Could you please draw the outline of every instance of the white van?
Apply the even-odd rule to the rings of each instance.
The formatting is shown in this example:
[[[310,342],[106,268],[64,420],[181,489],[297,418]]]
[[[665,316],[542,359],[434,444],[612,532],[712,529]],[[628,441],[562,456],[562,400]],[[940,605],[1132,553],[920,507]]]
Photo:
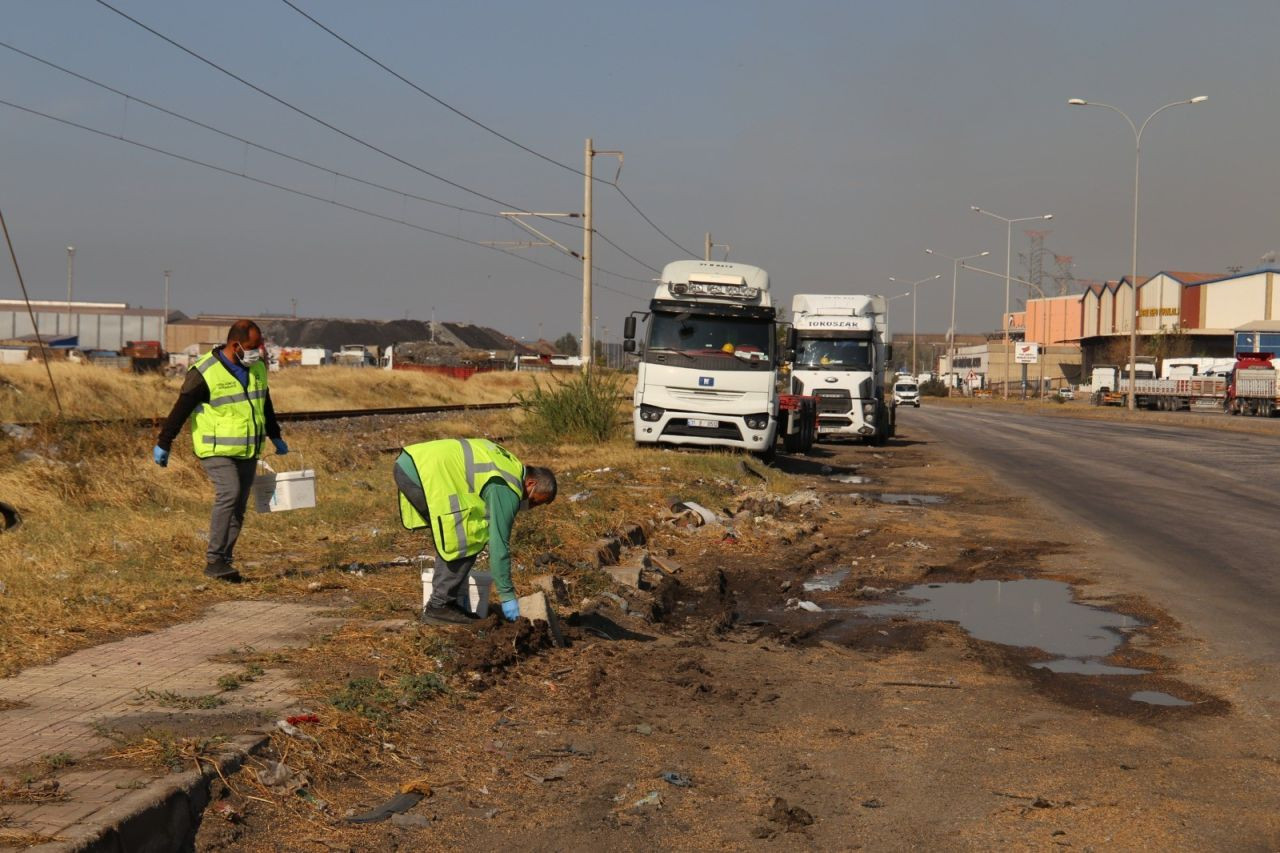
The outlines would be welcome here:
[[[896,379],[893,389],[894,405],[911,405],[916,408],[920,407],[919,385],[914,378],[907,376],[901,376]]]

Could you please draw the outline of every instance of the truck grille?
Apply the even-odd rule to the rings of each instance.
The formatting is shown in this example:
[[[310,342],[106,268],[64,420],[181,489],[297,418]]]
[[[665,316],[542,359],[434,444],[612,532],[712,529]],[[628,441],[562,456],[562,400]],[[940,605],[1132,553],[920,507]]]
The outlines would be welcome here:
[[[847,389],[821,389],[812,392],[818,399],[818,410],[819,414],[828,413],[836,413],[841,414],[848,413],[852,408],[852,397]]]
[[[719,421],[717,427],[700,427],[690,426],[685,419],[674,418],[668,421],[662,435],[699,437],[738,440],[742,440],[742,435],[738,426],[733,422]]]

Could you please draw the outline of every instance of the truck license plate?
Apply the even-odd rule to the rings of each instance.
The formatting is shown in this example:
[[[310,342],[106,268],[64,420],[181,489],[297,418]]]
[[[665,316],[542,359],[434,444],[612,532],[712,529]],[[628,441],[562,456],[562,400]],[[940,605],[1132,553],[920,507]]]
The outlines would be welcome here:
[[[709,419],[689,418],[687,422],[689,426],[701,428],[714,428],[718,427],[719,423],[717,420]]]

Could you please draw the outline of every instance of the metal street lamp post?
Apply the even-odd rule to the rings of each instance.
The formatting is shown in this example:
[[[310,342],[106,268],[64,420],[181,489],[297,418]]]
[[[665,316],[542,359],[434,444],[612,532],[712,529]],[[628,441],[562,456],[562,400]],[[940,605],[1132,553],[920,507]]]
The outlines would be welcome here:
[[[1109,109],[1120,114],[1130,125],[1135,137],[1135,161],[1131,269],[1131,283],[1133,308],[1130,342],[1128,410],[1136,410],[1136,345],[1139,314],[1137,271],[1139,181],[1140,167],[1141,137],[1148,123],[1159,113],[1174,106],[1204,103],[1208,96],[1197,96],[1192,98],[1167,104],[1154,112],[1139,126],[1123,111],[1112,105],[1088,101],[1078,98],[1070,98],[1067,103],[1074,106],[1096,106]]]
[[[70,335],[72,324],[73,326],[73,306],[74,258],[76,250],[74,246],[69,245],[66,247],[67,257],[67,317],[68,323],[67,334]]]
[[[971,206],[971,210],[1006,223],[1007,227],[1007,240],[1005,282],[1005,303],[1004,314],[1002,319],[1005,356],[1004,377],[1004,399],[1008,398],[1009,373],[1010,365],[1010,342],[1009,331],[1010,297],[1011,249],[1011,240],[1012,224],[1019,222],[1042,220],[1049,220],[1053,218],[1053,214],[1009,219],[976,206]]]
[[[991,253],[985,250],[973,255],[958,257],[952,257],[938,253],[931,249],[924,249],[927,254],[938,256],[953,262],[953,280],[950,335],[950,344],[948,370],[952,377],[948,387],[948,396],[953,396],[954,385],[957,375],[955,368],[956,347],[955,343],[956,329],[956,302],[958,271],[960,265],[963,261],[986,256]]]
[[[917,315],[916,308],[916,289],[918,285],[941,278],[940,274],[914,282],[910,282],[912,301],[912,377],[918,376],[917,359],[917,330],[916,319]],[[909,284],[903,280],[890,276],[889,281],[901,284]]]

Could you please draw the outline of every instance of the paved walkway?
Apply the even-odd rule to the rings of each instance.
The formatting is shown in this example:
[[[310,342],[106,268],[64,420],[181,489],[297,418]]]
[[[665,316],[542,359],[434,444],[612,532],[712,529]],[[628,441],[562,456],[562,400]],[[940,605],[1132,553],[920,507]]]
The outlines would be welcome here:
[[[275,669],[233,691],[220,692],[216,680],[243,669],[234,663],[210,661],[211,657],[247,647],[264,651],[305,644],[310,636],[345,620],[321,616],[325,608],[289,603],[242,601],[216,604],[203,618],[149,634],[83,650],[47,666],[33,668],[0,682],[0,709],[13,702],[17,707],[0,711],[0,778],[11,782],[34,769],[48,773],[49,757],[61,764],[118,747],[100,732],[115,730],[138,735],[149,728],[196,735],[245,730],[277,716],[292,705],[293,681]],[[0,848],[10,839],[25,836],[61,837],[80,834],[75,828],[159,776],[153,772],[128,769],[77,770],[56,773],[64,799],[40,804],[0,803]],[[218,695],[226,703],[214,709],[175,709],[155,700],[158,693],[188,696]]]

